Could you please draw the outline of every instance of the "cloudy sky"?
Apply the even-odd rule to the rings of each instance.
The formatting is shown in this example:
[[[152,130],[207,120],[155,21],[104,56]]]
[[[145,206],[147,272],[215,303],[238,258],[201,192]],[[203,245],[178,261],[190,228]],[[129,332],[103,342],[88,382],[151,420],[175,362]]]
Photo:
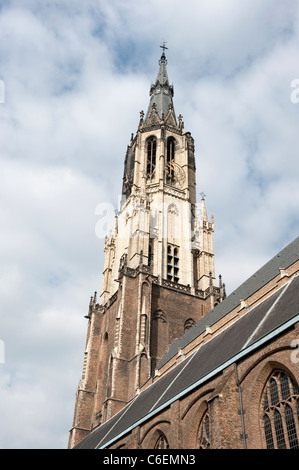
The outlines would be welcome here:
[[[117,209],[126,147],[139,122],[139,111],[148,109],[150,84],[156,78],[162,38],[167,41],[168,76],[175,89],[174,103],[176,113],[183,115],[186,130],[195,138],[198,193],[205,191],[208,214],[215,217],[214,243],[216,272],[221,273],[229,293],[299,234],[299,169],[298,147],[299,89],[299,0],[110,0],[44,0],[0,0],[0,351],[2,355],[0,366],[0,448],[66,448],[72,422],[76,388],[81,375],[87,323],[86,316],[90,295],[100,290],[103,261],[103,239],[96,235],[97,207],[104,203]]]

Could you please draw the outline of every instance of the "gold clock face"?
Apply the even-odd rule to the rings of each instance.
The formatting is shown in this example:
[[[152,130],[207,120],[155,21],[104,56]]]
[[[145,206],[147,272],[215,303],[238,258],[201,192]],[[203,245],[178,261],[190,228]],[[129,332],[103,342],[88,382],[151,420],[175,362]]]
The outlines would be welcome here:
[[[182,186],[186,178],[186,175],[184,169],[178,164],[174,162],[168,162],[165,166],[165,171],[167,178],[174,182],[177,182]]]

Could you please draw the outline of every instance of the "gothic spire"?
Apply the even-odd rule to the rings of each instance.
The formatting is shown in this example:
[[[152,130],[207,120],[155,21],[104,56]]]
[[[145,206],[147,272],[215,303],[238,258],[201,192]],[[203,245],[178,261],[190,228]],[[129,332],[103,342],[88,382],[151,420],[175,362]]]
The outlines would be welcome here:
[[[150,101],[145,120],[146,122],[153,109],[153,105],[161,120],[162,119],[165,118],[168,112],[170,107],[173,109],[173,101],[172,99],[174,94],[173,85],[170,85],[169,82],[166,65],[167,65],[167,61],[165,53],[165,49],[167,49],[164,41],[162,46],[160,46],[163,50],[161,57],[159,61],[159,69],[155,83],[151,85],[150,92]]]

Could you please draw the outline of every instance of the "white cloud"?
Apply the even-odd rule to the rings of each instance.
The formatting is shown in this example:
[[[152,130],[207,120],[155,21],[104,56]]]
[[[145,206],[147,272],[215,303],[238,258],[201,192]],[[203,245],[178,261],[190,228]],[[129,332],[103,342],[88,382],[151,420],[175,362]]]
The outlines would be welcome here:
[[[3,3],[0,12],[0,79],[5,83],[5,103],[0,103],[0,260],[0,338],[5,344],[5,364],[1,364],[0,409],[3,419],[0,435],[0,448],[18,448],[66,447],[72,420],[75,392],[81,372],[86,331],[85,316],[90,295],[100,288],[100,275],[103,265],[103,241],[95,236],[97,204],[107,202],[116,206],[120,192],[124,157],[131,133],[137,130],[140,109],[146,110],[149,101],[148,90],[157,73],[160,41],[165,38],[168,43],[168,74],[175,87],[175,111],[184,115],[185,127],[195,138],[199,192],[205,191],[208,212],[215,215],[215,231],[216,271],[221,274],[229,292],[298,234],[298,133],[297,128],[299,105],[291,102],[291,82],[298,77],[298,1],[259,0],[151,1],[44,1],[28,0],[22,3],[12,0]]]

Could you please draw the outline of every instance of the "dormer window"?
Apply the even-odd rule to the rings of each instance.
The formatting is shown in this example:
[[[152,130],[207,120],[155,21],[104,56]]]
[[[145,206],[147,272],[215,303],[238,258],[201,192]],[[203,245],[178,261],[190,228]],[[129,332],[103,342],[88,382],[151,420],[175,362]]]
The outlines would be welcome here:
[[[148,139],[147,144],[147,176],[149,177],[153,177],[155,172],[156,162],[156,138],[152,137]]]

